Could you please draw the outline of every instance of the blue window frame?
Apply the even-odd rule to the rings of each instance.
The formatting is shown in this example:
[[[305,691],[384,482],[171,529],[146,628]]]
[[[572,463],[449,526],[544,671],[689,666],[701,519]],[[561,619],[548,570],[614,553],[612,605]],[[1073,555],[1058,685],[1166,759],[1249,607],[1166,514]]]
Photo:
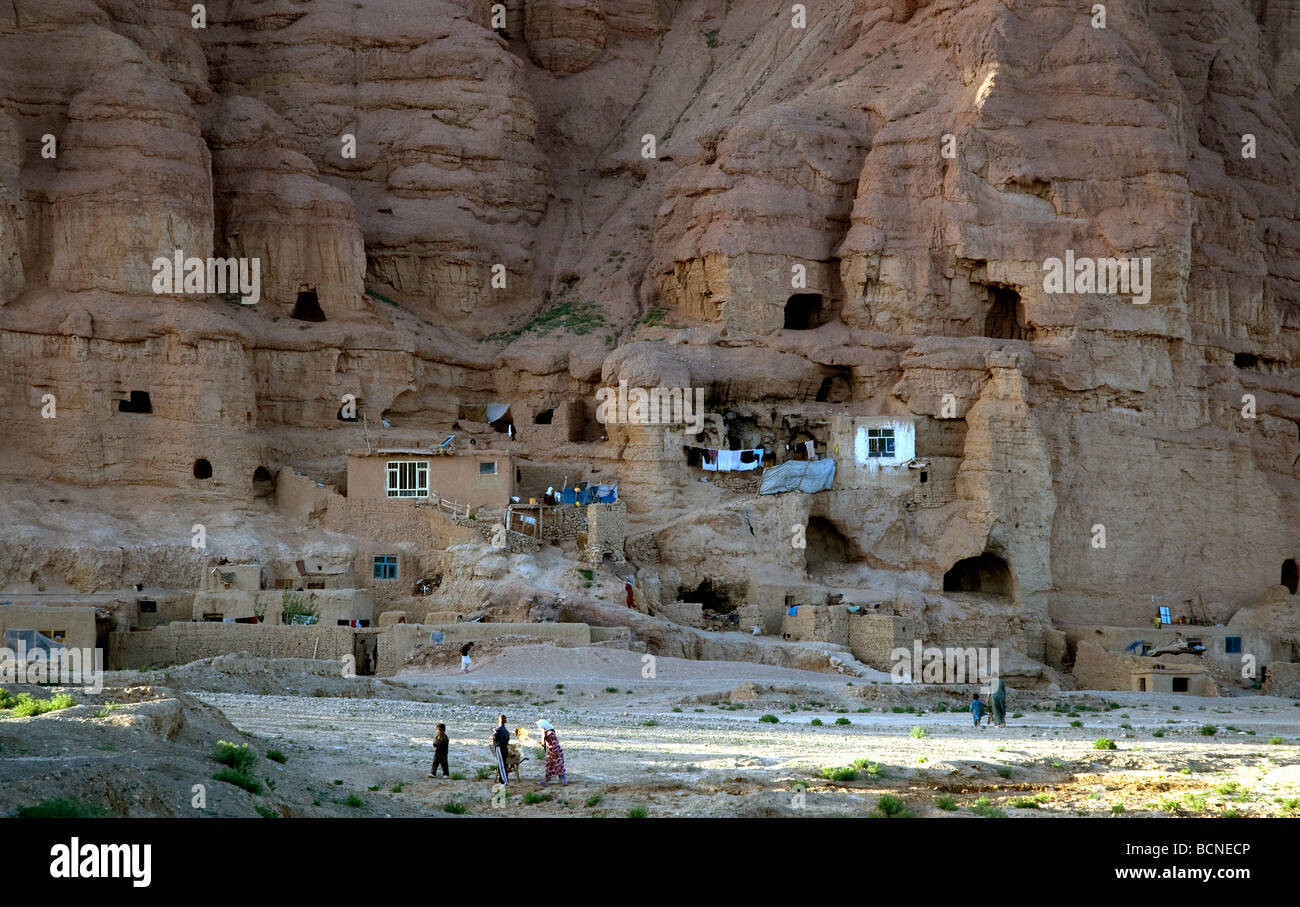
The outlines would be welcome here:
[[[397,579],[397,563],[398,559],[396,555],[385,555],[373,557],[373,575],[374,579],[389,580]]]
[[[1240,654],[1242,651],[1242,638],[1238,636],[1227,636],[1225,639],[1225,654]]]

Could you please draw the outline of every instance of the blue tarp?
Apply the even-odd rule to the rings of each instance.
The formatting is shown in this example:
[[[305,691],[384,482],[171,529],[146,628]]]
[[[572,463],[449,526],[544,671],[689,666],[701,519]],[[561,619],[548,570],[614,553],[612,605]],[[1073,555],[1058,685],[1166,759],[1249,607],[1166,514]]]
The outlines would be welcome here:
[[[791,491],[800,491],[804,493],[813,493],[830,489],[833,483],[836,467],[835,460],[830,457],[813,461],[790,461],[775,467],[763,470],[760,494],[773,494]]]

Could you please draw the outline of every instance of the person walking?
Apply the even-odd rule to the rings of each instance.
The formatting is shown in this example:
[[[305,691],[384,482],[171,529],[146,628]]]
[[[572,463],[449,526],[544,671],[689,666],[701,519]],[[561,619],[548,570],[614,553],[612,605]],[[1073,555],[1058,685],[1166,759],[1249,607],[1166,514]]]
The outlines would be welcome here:
[[[555,729],[549,722],[544,719],[538,721],[537,725],[543,734],[543,743],[545,751],[545,775],[542,785],[546,786],[553,777],[558,777],[563,785],[567,785],[567,775],[565,767],[563,751],[559,743]]]
[[[472,663],[472,659],[470,655],[470,651],[474,644],[472,641],[466,643],[460,648],[461,662],[461,672],[465,673],[469,671]]]
[[[627,577],[625,580],[626,604],[629,609],[635,610],[634,599],[634,591],[631,577]]]
[[[438,768],[442,768],[444,777],[449,777],[448,762],[449,737],[446,733],[446,724],[438,723],[437,728],[437,733],[434,740],[435,754],[430,777],[436,777]]]
[[[999,677],[994,677],[991,682],[992,689],[991,702],[991,715],[992,723],[1000,727],[1006,727],[1006,696],[1007,692],[1005,682]]]
[[[986,711],[986,706],[981,700],[978,692],[973,695],[973,699],[970,706],[974,726],[978,727],[981,719]]]
[[[501,713],[498,717],[498,725],[492,736],[492,742],[497,760],[498,772],[500,783],[504,785],[508,783],[507,760],[511,738],[511,733],[506,727],[507,717]]]

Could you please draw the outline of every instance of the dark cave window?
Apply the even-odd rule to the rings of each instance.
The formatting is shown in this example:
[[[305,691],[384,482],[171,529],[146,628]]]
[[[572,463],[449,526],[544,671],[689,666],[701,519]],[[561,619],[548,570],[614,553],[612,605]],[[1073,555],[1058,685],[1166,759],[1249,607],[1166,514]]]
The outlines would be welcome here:
[[[202,458],[198,458],[193,465],[193,474],[194,478],[202,480],[210,479],[213,474],[213,470],[209,460]]]
[[[291,317],[296,320],[311,322],[323,322],[327,320],[325,314],[319,304],[317,292],[312,289],[299,292]]]
[[[976,557],[961,559],[944,575],[943,588],[945,592],[981,592],[994,594],[1007,595],[1011,593],[1011,572],[1006,561],[994,554],[986,552]]]
[[[118,407],[119,412],[147,414],[152,413],[150,394],[144,391],[131,391],[127,400],[119,400]]]
[[[553,416],[553,409],[546,409],[538,412],[534,417],[534,424],[552,424]]]
[[[983,336],[997,339],[1030,340],[1034,339],[1034,331],[1026,325],[1024,306],[1017,291],[1011,287],[988,286],[990,308],[984,325]]]
[[[822,294],[812,293],[801,293],[790,296],[785,304],[784,317],[784,328],[791,330],[807,330],[818,327],[823,323],[822,319],[823,299]]]

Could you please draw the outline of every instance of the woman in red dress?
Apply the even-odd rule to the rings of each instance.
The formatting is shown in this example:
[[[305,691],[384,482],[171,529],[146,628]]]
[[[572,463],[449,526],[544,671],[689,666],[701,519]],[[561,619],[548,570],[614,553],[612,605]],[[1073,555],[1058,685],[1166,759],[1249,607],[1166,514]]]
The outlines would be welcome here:
[[[547,785],[553,777],[558,777],[562,784],[567,785],[567,776],[565,768],[563,751],[559,743],[558,738],[553,726],[545,719],[537,721],[537,725],[543,734],[543,743],[545,750],[545,778],[542,782],[543,786]]]

